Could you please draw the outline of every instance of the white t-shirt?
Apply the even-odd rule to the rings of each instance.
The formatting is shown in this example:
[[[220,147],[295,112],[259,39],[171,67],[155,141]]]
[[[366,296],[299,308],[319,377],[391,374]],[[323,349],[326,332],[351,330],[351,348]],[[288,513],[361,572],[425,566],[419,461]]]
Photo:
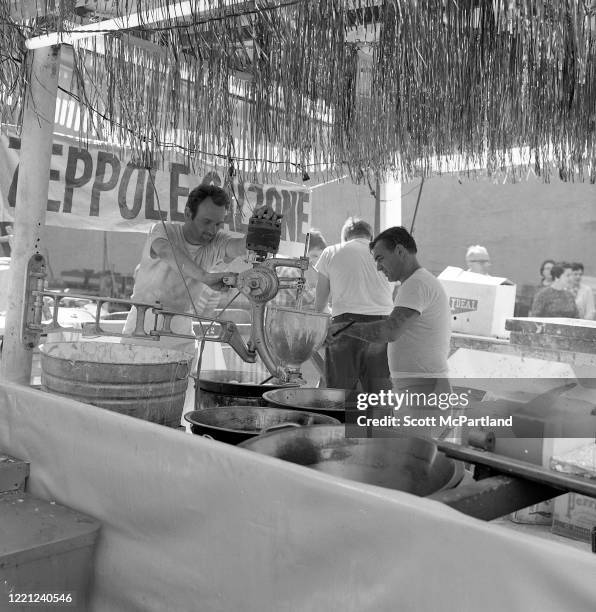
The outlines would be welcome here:
[[[338,244],[327,247],[321,255],[315,267],[318,273],[329,279],[332,308],[332,317],[345,313],[372,315],[388,315],[393,309],[392,294],[393,286],[377,269],[369,248],[369,240],[365,238],[357,238],[342,244]]]
[[[585,284],[580,284],[575,299],[578,309],[580,318],[590,320],[594,318],[595,311],[594,302],[594,297],[591,288]]]
[[[404,330],[397,340],[388,344],[388,359],[391,376],[395,378],[408,374],[430,374],[440,376],[447,375],[447,361],[450,345],[450,310],[447,296],[441,284],[430,272],[423,268],[419,268],[398,288],[394,306],[407,308],[420,312],[419,316],[409,320]]]
[[[188,293],[179,271],[151,253],[152,244],[156,239],[167,237],[164,226],[161,222],[153,225],[148,236],[136,274],[132,300],[152,304],[158,300],[165,309],[188,313],[194,313]],[[167,236],[172,244],[183,250],[201,267],[208,273],[225,260],[226,244],[234,237],[224,232],[218,232],[210,243],[203,245],[195,245],[186,241],[182,233],[183,224],[166,223]],[[187,279],[186,283],[195,304],[200,303],[204,291],[208,289],[206,285],[194,279]],[[171,330],[181,333],[190,333],[192,323],[190,319],[180,317],[173,320]],[[136,312],[134,307],[128,315],[124,329],[124,333],[132,333],[136,324]],[[153,329],[152,317],[148,315],[145,320],[146,331]]]

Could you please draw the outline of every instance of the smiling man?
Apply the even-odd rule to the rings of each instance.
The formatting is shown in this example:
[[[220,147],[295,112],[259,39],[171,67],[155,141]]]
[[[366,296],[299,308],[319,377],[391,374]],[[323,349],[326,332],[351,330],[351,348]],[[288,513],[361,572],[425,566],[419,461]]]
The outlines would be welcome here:
[[[136,271],[132,300],[144,303],[160,302],[165,309],[192,314],[205,285],[216,290],[224,289],[222,278],[230,273],[211,271],[218,263],[230,261],[246,252],[246,238],[233,236],[225,231],[221,231],[230,202],[228,195],[222,188],[209,185],[200,185],[190,192],[184,212],[184,223],[159,222],[152,226]],[[176,333],[192,334],[192,321],[185,317],[174,317],[171,328]],[[194,341],[165,338],[160,342],[184,351],[194,352]],[[124,333],[134,332],[136,322],[136,310],[133,306],[126,321]],[[145,331],[155,328],[153,318],[149,313],[145,319]],[[270,208],[268,214],[278,217]]]
[[[417,388],[424,387],[428,390],[435,390],[438,382],[444,380],[447,375],[447,362],[450,340],[450,310],[447,297],[439,281],[428,271],[421,267],[417,259],[417,247],[414,239],[404,227],[392,227],[379,234],[369,245],[378,270],[384,273],[390,282],[401,281],[400,286],[395,297],[393,310],[387,319],[374,322],[356,323],[342,333],[371,342],[388,342],[388,361],[394,388]],[[340,329],[341,325],[331,325],[329,336]]]

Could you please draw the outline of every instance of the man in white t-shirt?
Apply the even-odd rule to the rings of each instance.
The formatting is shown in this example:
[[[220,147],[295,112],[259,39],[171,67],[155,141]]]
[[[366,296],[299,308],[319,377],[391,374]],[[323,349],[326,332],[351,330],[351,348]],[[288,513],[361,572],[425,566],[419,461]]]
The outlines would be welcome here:
[[[579,314],[579,318],[593,321],[595,313],[594,298],[591,288],[581,282],[584,272],[584,265],[580,262],[576,262],[571,264],[572,274],[572,285],[570,290],[575,299]]]
[[[318,273],[315,308],[319,312],[326,310],[329,299],[331,304],[332,323],[341,327],[352,321],[365,322],[383,321],[392,310],[392,286],[376,269],[370,254],[369,245],[372,235],[372,228],[365,221],[350,217],[342,227],[342,243],[327,247],[321,255],[315,267]],[[363,392],[371,393],[390,388],[386,338],[374,344],[345,334],[335,343],[326,347],[326,375],[328,387],[356,390],[359,382]]]
[[[227,262],[246,253],[246,238],[233,236],[221,230],[230,202],[228,195],[222,188],[210,185],[200,185],[190,192],[184,213],[184,223],[158,222],[151,229],[142,254],[141,260],[135,272],[135,283],[132,296],[133,301],[152,304],[159,300],[164,309],[193,314],[205,286],[218,290],[225,289],[222,278],[230,273],[210,271],[222,262]],[[194,353],[194,341],[162,337],[161,344]],[[187,334],[192,334],[192,321],[185,317],[173,317],[171,331]],[[136,325],[136,310],[133,306],[128,316],[124,329],[125,334],[133,332]],[[154,318],[149,312],[145,318],[145,332],[154,329]],[[278,216],[270,209],[267,213],[274,218]]]
[[[384,273],[390,281],[400,281],[401,285],[397,291],[392,312],[387,319],[375,322],[356,323],[335,338],[331,335],[340,329],[342,325],[334,324],[330,327],[328,341],[333,345],[344,335],[374,343],[388,341],[389,366],[394,388],[424,387],[428,390],[435,390],[439,381],[446,382],[450,337],[450,311],[448,299],[439,281],[418,263],[416,242],[404,227],[392,227],[379,234],[369,245],[378,270]]]

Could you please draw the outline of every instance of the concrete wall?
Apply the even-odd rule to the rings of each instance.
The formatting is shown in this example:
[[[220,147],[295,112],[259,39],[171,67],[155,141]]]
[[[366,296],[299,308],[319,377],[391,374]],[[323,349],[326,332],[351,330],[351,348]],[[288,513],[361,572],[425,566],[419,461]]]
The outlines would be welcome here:
[[[538,283],[540,263],[546,258],[583,262],[588,275],[596,275],[596,186],[588,183],[564,183],[557,180],[546,184],[535,178],[515,184],[495,184],[486,179],[460,181],[456,178],[444,176],[425,180],[414,231],[423,265],[438,273],[448,264],[463,267],[466,248],[472,244],[482,244],[488,248],[492,261],[492,274],[507,277],[518,283]],[[418,190],[414,188],[419,182],[402,185],[402,199],[404,226],[410,227]]]
[[[587,275],[596,276],[596,186],[584,183],[563,183],[557,180],[546,185],[536,178],[514,184],[495,184],[487,180],[462,180],[449,176],[425,179],[414,230],[422,264],[437,273],[448,265],[464,266],[465,249],[471,244],[482,244],[488,248],[493,262],[492,274],[509,277],[517,283],[537,283],[540,263],[546,258],[583,261]],[[316,187],[312,191],[312,226],[319,228],[330,244],[339,241],[341,225],[348,216],[357,214],[373,224],[375,201],[367,185],[355,185],[347,180]],[[47,227],[47,241],[53,272],[58,275],[63,270],[86,268],[101,269],[103,233]],[[114,264],[116,272],[132,273],[139,259],[145,235],[137,233],[111,233],[108,238],[110,263]],[[420,180],[402,185],[403,224],[410,229]]]
[[[348,216],[358,216],[369,222],[374,228],[375,199],[367,185],[354,185],[348,178],[341,181],[315,187],[311,192],[312,214],[312,226],[321,230],[329,244],[340,242],[340,230]]]

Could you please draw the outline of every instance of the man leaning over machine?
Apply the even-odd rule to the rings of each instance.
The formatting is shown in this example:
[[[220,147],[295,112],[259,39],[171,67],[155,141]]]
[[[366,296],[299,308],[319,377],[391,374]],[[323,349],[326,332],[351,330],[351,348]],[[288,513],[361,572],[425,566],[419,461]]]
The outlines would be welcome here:
[[[136,271],[132,301],[149,304],[159,302],[164,309],[191,314],[202,315],[195,311],[195,305],[205,285],[217,290],[226,290],[223,279],[229,272],[209,272],[219,263],[228,262],[246,253],[246,240],[245,236],[235,237],[221,229],[230,204],[229,196],[221,187],[201,184],[190,192],[184,211],[184,223],[159,222],[152,226],[143,250],[142,257]],[[194,354],[194,340],[163,337],[161,343]],[[192,334],[192,320],[186,317],[173,317],[171,329],[175,333]],[[133,306],[128,316],[123,333],[133,333],[136,325],[136,310]],[[252,213],[275,220],[280,217],[269,207],[261,207]],[[154,317],[149,311],[145,318],[145,332],[154,329]]]
[[[370,249],[378,270],[384,273],[390,282],[400,281],[401,285],[397,291],[392,312],[386,319],[373,322],[357,322],[334,338],[333,334],[339,331],[344,324],[331,324],[326,343],[333,344],[343,334],[373,343],[388,342],[388,360],[394,390],[407,390],[425,393],[448,391],[447,368],[450,340],[450,310],[447,297],[439,281],[427,270],[421,267],[417,259],[417,247],[414,239],[404,227],[392,227],[379,234],[370,244]]]

